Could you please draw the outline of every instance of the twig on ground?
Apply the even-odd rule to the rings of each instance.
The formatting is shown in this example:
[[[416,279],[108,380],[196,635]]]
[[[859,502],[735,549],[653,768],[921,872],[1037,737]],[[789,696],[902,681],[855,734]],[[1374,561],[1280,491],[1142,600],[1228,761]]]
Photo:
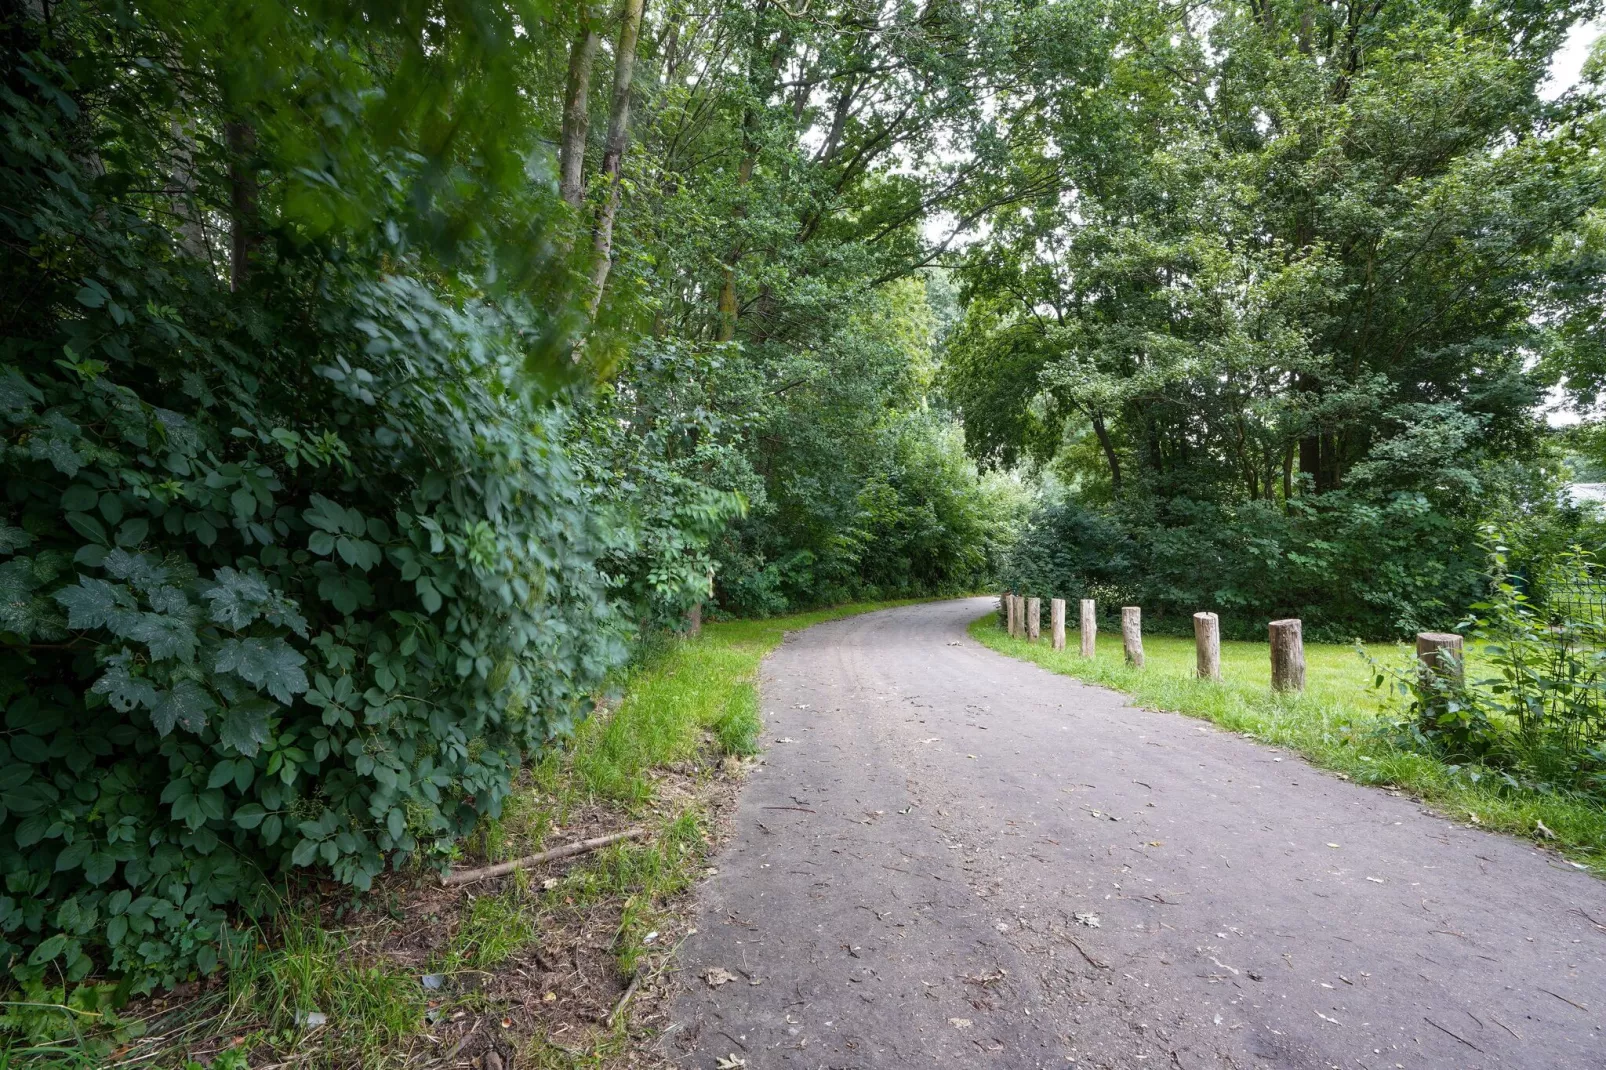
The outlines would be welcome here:
[[[649,835],[646,828],[636,828],[621,832],[580,841],[514,860],[469,870],[464,870],[446,874],[440,879],[443,886],[456,886],[508,874],[520,869],[530,868],[548,862],[589,852],[621,841],[639,839]]]
[[[1064,939],[1068,942],[1072,944],[1090,965],[1100,969],[1111,969],[1110,965],[1096,959],[1085,950],[1076,939],[1066,934],[1062,934]]]
[[[1557,993],[1541,987],[1538,990],[1554,997],[1578,1009],[1587,1013],[1589,1008]]]
[[[1473,1044],[1469,1041],[1441,1025],[1424,1016],[1424,1021],[1430,1025],[1476,1051],[1482,1052],[1482,1049]]]
[[[610,1026],[615,1024],[629,1002],[636,992],[642,979],[642,973],[637,971],[633,976],[629,984],[607,1019]]]

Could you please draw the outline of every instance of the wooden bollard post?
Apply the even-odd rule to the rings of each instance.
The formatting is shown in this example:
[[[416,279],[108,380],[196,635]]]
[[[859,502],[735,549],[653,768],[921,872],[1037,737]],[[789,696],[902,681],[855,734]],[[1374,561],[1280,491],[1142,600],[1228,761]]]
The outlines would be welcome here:
[[[1416,641],[1416,649],[1423,677],[1434,676],[1445,678],[1454,686],[1460,687],[1464,680],[1463,651],[1463,636],[1451,633],[1418,633]]]
[[[1010,616],[1010,603],[1011,593],[1005,590],[1000,597],[999,604],[999,621],[1001,625],[1005,627],[1007,632]]]
[[[1128,606],[1122,608],[1122,636],[1126,661],[1132,668],[1142,668],[1144,664],[1144,655],[1141,628],[1141,607]]]
[[[1013,624],[1011,631],[1012,637],[1019,638],[1024,635],[1024,598],[1017,594],[1012,597]]]
[[[1039,597],[1031,597],[1026,600],[1026,612],[1027,638],[1035,643],[1040,637],[1040,616],[1041,602]]]
[[[1065,627],[1066,607],[1065,600],[1060,598],[1052,598],[1051,603],[1051,614],[1052,646],[1055,651],[1063,651],[1065,647]]]
[[[1198,678],[1216,681],[1220,681],[1220,652],[1219,619],[1215,613],[1201,612],[1193,615],[1196,643],[1196,670]]]
[[[1080,655],[1085,658],[1095,657],[1097,628],[1096,617],[1096,602],[1092,599],[1081,599],[1080,604],[1080,619],[1079,623],[1080,639]]]
[[[1302,622],[1296,618],[1269,622],[1269,637],[1271,664],[1271,688],[1278,692],[1302,692],[1305,685],[1305,661],[1302,642]]]

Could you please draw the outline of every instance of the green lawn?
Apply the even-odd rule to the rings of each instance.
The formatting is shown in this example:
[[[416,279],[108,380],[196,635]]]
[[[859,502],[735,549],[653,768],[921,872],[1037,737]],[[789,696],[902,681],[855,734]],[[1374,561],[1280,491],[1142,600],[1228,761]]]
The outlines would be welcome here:
[[[1222,641],[1220,684],[1195,679],[1195,650],[1192,638],[1144,636],[1146,666],[1139,671],[1126,667],[1119,631],[1100,631],[1093,660],[1081,658],[1077,630],[1068,628],[1066,650],[1053,652],[1046,630],[1038,643],[1008,637],[993,612],[972,623],[969,634],[993,649],[1061,673],[1127,693],[1143,706],[1204,718],[1225,727],[1300,752],[1317,765],[1340,772],[1358,783],[1395,786],[1415,795],[1456,819],[1539,840],[1541,822],[1570,859],[1606,876],[1606,808],[1579,796],[1511,787],[1493,770],[1450,767],[1432,757],[1398,747],[1378,731],[1387,695],[1371,689],[1374,672],[1353,646],[1306,644],[1307,688],[1301,696],[1275,696],[1270,690],[1269,647],[1265,643]],[[1413,654],[1404,644],[1371,646],[1367,651],[1380,662],[1407,665]]]

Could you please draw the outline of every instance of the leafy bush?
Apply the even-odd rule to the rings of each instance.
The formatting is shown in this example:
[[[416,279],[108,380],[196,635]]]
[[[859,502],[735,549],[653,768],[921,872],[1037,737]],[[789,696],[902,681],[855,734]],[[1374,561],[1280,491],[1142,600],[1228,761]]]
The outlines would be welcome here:
[[[0,681],[6,732],[0,743],[0,950],[25,986],[109,971],[135,990],[213,969],[229,946],[231,908],[255,909],[288,873],[314,867],[362,890],[389,864],[445,858],[456,837],[499,808],[522,756],[568,726],[623,649],[595,559],[606,548],[562,445],[563,413],[533,390],[528,361],[563,344],[559,319],[515,294],[490,299],[408,246],[401,225],[316,242],[288,223],[269,228],[251,278],[234,287],[180,244],[165,214],[122,194],[138,180],[129,143],[112,140],[95,168],[70,77],[41,53],[13,52],[0,137],[0,277],[11,308],[0,352],[0,408],[6,480],[0,539]],[[398,192],[375,211],[403,220],[413,203]],[[409,190],[405,158],[390,189]]]
[[[1071,499],[1045,502],[1034,515],[1003,572],[1007,583],[1041,596],[1097,597],[1103,605],[1134,604],[1144,608],[1146,627],[1185,632],[1193,612],[1218,611],[1226,637],[1263,638],[1266,621],[1286,617],[1303,618],[1308,637],[1332,642],[1357,637],[1396,637],[1454,622],[1483,589],[1476,539],[1462,518],[1446,517],[1421,496],[1407,491],[1371,497],[1337,490],[1314,500],[1294,499],[1286,507],[1262,501],[1225,503],[1186,497],[1126,499],[1096,510]]]
[[[1592,555],[1578,549],[1559,554],[1545,571],[1542,597],[1535,597],[1524,578],[1513,572],[1507,541],[1492,532],[1488,538],[1489,594],[1463,625],[1471,655],[1462,673],[1423,673],[1415,666],[1378,673],[1377,685],[1390,685],[1407,697],[1407,715],[1395,728],[1416,747],[1457,763],[1475,762],[1530,783],[1600,794],[1606,789],[1606,619],[1599,611],[1603,582]]]

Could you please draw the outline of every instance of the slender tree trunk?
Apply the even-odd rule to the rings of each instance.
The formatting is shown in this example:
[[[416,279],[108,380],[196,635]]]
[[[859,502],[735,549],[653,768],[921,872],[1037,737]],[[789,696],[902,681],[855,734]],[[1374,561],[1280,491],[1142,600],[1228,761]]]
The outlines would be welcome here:
[[[723,279],[718,301],[719,328],[717,337],[720,342],[734,341],[738,316],[738,306],[735,276],[736,268],[742,255],[741,243],[737,242],[723,268]],[[744,189],[750,183],[756,160],[753,152],[747,152],[739,165],[737,177],[738,189]],[[738,208],[737,217],[745,216],[745,210]]]
[[[227,121],[224,130],[230,160],[229,169],[231,230],[230,255],[230,291],[239,291],[248,280],[256,253],[260,245],[259,192],[254,159],[256,136],[253,126],[241,121]]]
[[[174,145],[171,155],[171,170],[167,191],[177,223],[178,246],[187,257],[205,262],[214,269],[213,253],[197,198],[196,155],[195,125],[192,118],[174,118],[169,126]]]
[[[1111,474],[1113,491],[1118,495],[1122,487],[1122,480],[1119,459],[1102,416],[1092,416],[1092,425],[1096,436],[1105,455]]]
[[[560,193],[564,201],[577,210],[583,202],[585,190],[584,175],[584,158],[589,125],[589,84],[599,40],[588,4],[581,4],[579,28],[571,45],[565,93],[560,141]]]
[[[736,270],[744,251],[739,237],[725,262],[717,306],[719,323],[717,337],[720,342],[734,341],[739,311],[736,283]],[[749,66],[749,82],[753,89],[753,98],[762,106],[769,98],[791,43],[790,33],[783,30],[771,51],[767,73],[762,73],[753,66]],[[738,190],[744,190],[750,184],[758,157],[758,116],[754,107],[750,105],[743,115],[743,156],[738,167],[737,180]],[[766,36],[760,23],[759,33],[755,35],[754,57]],[[733,213],[738,220],[746,216],[745,204],[739,202]],[[767,0],[759,0],[758,13],[761,19],[768,8]]]
[[[611,268],[614,225],[621,197],[621,173],[623,156],[628,145],[630,104],[637,48],[645,0],[624,0],[616,52],[612,103],[609,127],[600,173],[608,188],[607,198],[599,213],[594,235],[594,257],[590,311],[594,315],[601,302]]]

